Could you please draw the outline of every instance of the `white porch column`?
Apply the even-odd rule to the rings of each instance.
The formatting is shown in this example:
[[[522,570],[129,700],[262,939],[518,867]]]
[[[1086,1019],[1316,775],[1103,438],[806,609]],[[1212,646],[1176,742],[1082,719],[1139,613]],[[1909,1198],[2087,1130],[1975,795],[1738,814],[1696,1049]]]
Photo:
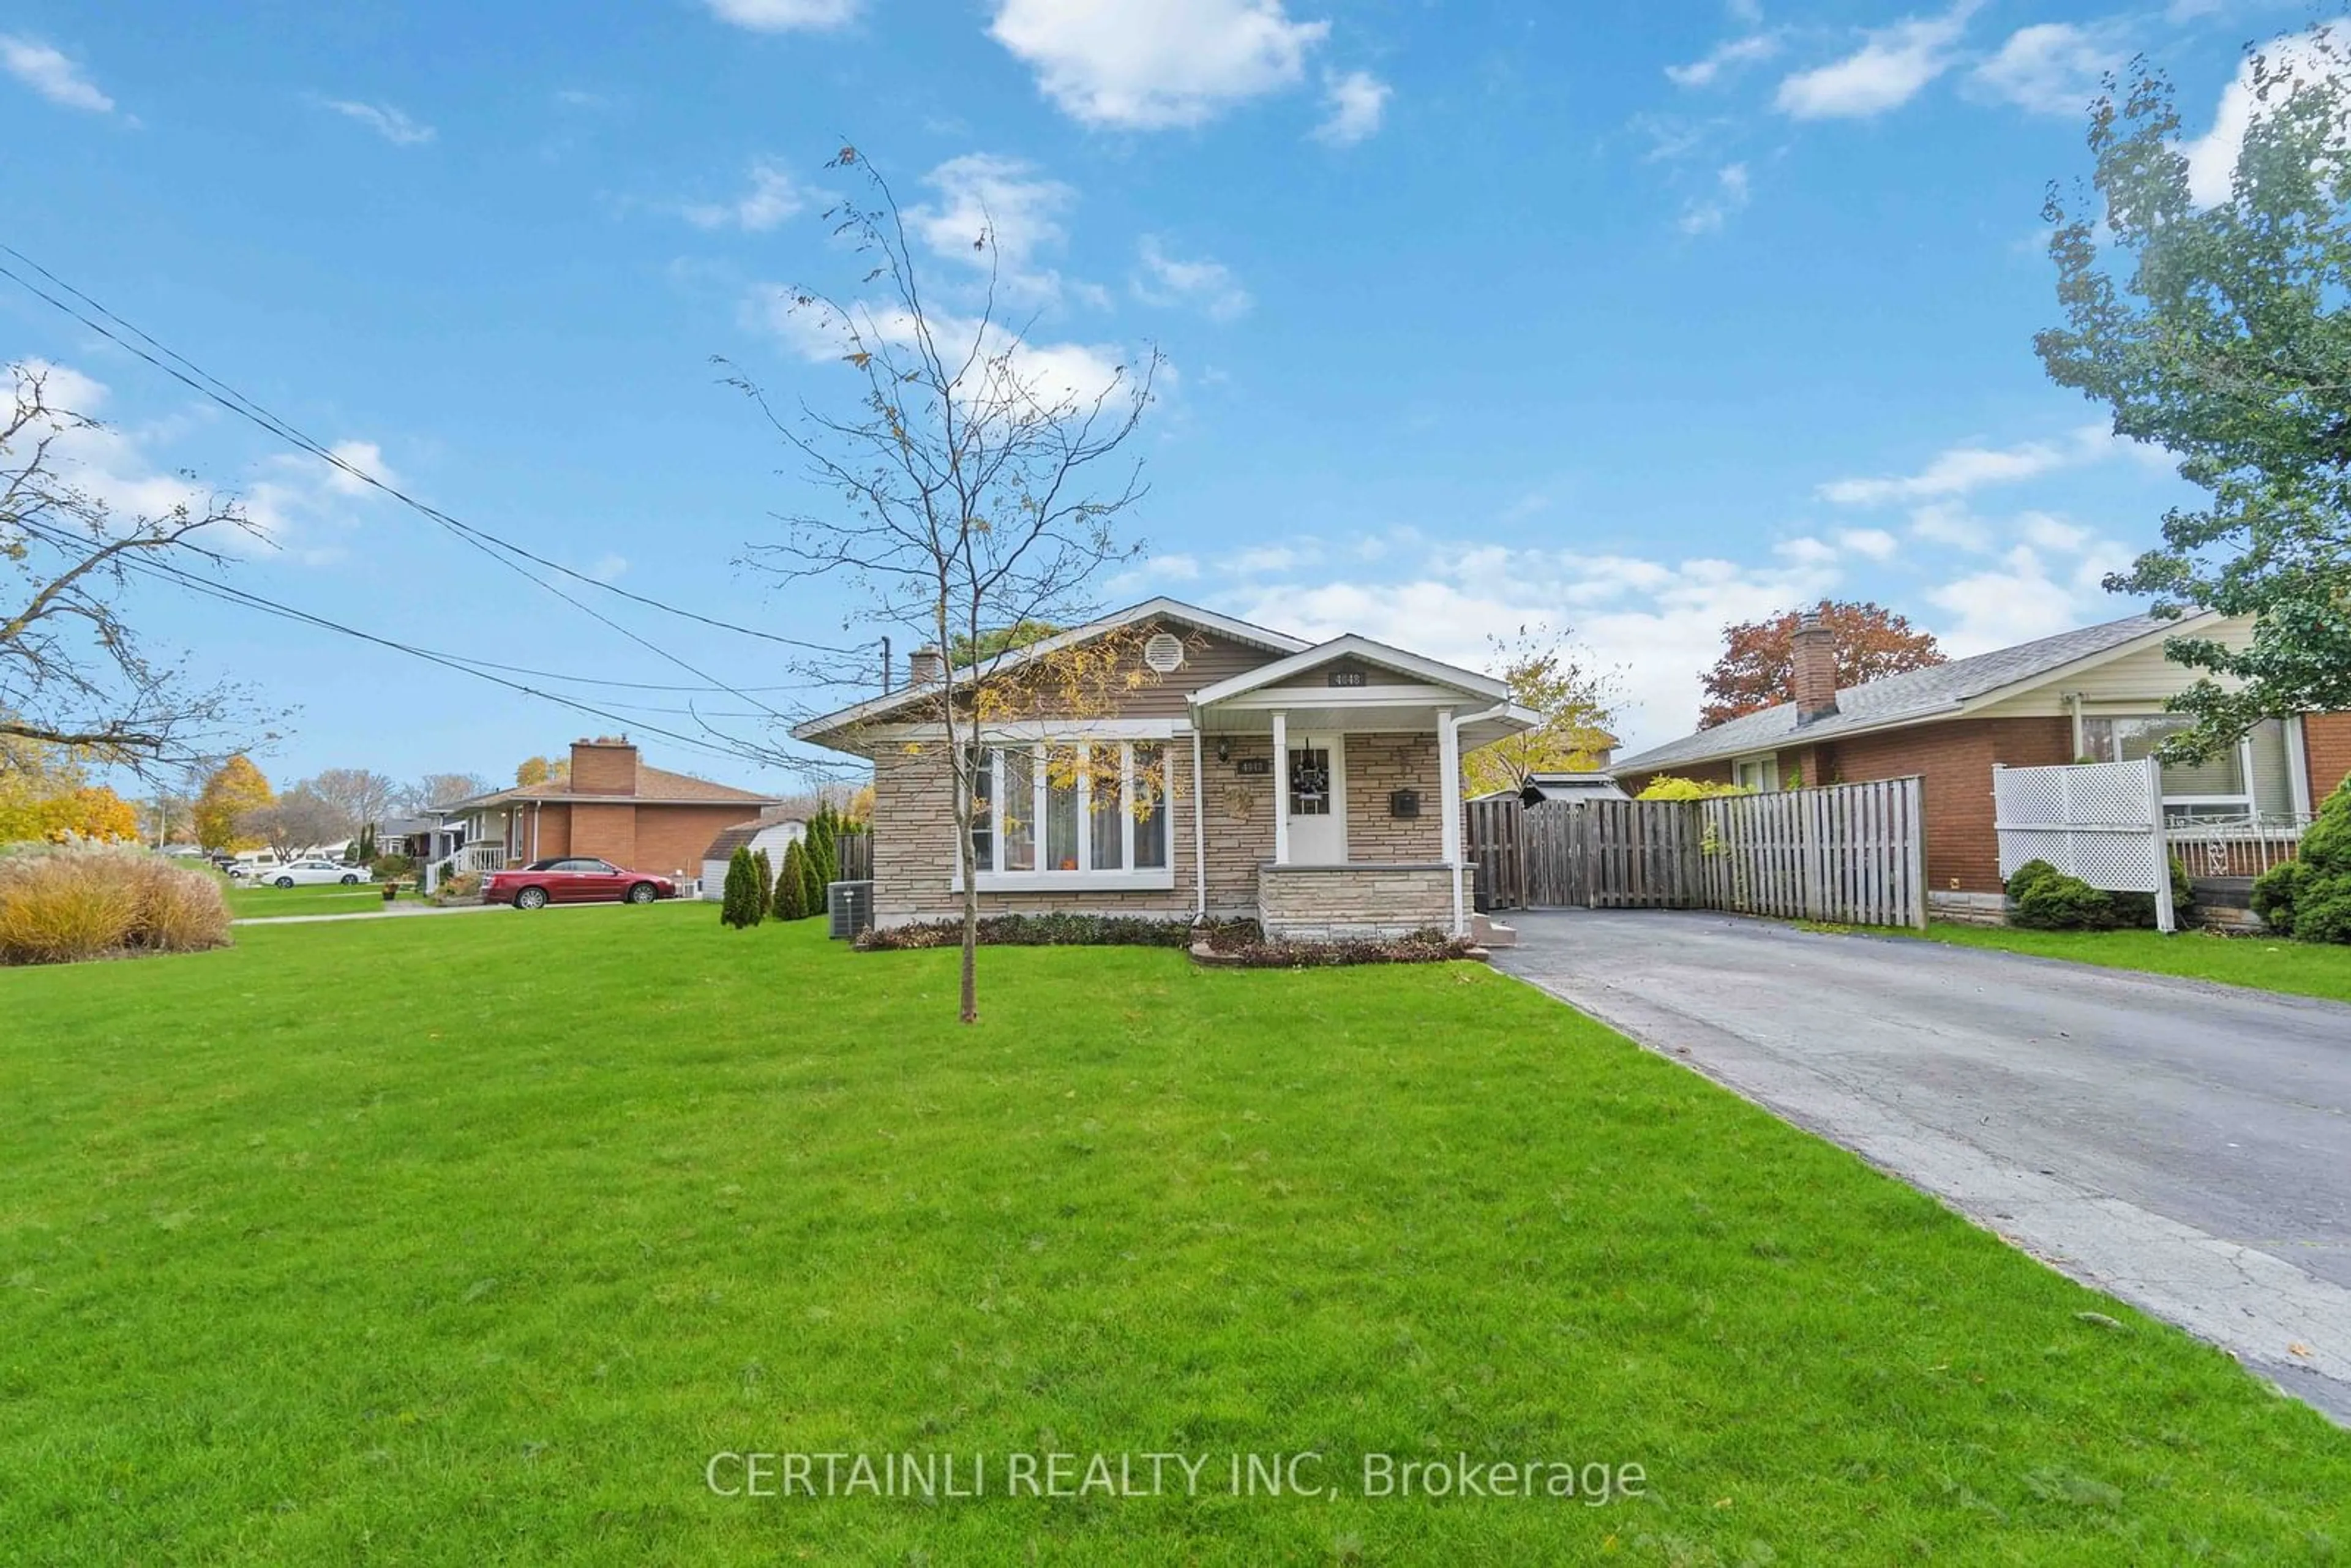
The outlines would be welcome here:
[[[1271,715],[1273,757],[1271,779],[1275,805],[1274,863],[1286,866],[1290,861],[1290,842],[1287,779],[1287,710],[1276,709]]]
[[[1461,865],[1461,800],[1458,725],[1453,708],[1438,709],[1437,716],[1440,759],[1441,853],[1449,870],[1452,892],[1453,933],[1458,936],[1466,932]]]
[[[1205,834],[1205,782],[1202,737],[1196,718],[1192,726],[1190,789],[1193,801],[1193,823],[1195,837],[1196,880],[1197,899],[1196,919],[1206,920],[1207,890]]]

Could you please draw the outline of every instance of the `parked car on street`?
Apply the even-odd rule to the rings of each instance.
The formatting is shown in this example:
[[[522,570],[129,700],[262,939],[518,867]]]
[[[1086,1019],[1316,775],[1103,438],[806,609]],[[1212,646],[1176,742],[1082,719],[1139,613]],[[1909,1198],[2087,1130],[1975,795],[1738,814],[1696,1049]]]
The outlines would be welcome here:
[[[536,909],[550,904],[609,901],[645,904],[677,896],[677,887],[673,878],[623,869],[595,857],[562,857],[538,860],[522,868],[490,873],[485,879],[482,894],[486,903],[510,904],[521,909]]]
[[[253,879],[261,883],[284,888],[304,885],[335,884],[354,885],[374,880],[371,868],[320,858],[309,858],[256,869]]]

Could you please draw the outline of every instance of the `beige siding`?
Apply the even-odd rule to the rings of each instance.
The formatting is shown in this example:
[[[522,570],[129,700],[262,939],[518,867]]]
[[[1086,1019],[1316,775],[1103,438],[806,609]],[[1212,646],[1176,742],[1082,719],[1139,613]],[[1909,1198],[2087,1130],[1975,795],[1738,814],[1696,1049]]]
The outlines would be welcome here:
[[[2067,694],[2078,693],[2086,709],[2105,705],[2157,707],[2199,678],[2199,673],[2167,660],[2160,641],[2093,667],[2058,674],[2039,686],[1974,711],[1985,717],[2045,716],[2068,714]],[[2220,621],[2183,632],[2183,635],[2208,636],[2238,649],[2251,644],[2252,618],[2243,617]]]
[[[1143,639],[1162,629],[1185,639],[1185,662],[1179,669],[1165,676],[1147,669],[1136,658],[1130,667],[1142,674],[1144,684],[1124,694],[1115,705],[1115,716],[1146,718],[1181,718],[1186,714],[1189,694],[1251,671],[1283,655],[1181,625],[1152,626],[1139,630],[1135,641],[1138,651]]]

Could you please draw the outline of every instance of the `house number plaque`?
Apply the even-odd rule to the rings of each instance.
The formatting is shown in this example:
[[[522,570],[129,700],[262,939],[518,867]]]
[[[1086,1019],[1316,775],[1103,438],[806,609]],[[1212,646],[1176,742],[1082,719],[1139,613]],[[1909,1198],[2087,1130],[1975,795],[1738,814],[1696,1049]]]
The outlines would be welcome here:
[[[1267,758],[1243,758],[1234,764],[1235,772],[1241,776],[1259,776],[1269,775],[1271,770],[1271,759]]]
[[[1362,671],[1332,671],[1327,674],[1328,686],[1337,688],[1363,687],[1366,685],[1366,674]]]

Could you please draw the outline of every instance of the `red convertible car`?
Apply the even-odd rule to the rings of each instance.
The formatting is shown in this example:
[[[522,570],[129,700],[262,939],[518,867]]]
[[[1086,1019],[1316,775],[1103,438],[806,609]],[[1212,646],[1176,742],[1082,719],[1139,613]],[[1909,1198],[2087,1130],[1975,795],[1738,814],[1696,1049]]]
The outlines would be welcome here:
[[[485,880],[483,893],[486,903],[510,904],[520,909],[537,909],[551,904],[610,901],[645,904],[677,896],[676,884],[671,878],[619,868],[601,859],[590,857],[564,857],[538,860],[526,867],[492,873]]]

